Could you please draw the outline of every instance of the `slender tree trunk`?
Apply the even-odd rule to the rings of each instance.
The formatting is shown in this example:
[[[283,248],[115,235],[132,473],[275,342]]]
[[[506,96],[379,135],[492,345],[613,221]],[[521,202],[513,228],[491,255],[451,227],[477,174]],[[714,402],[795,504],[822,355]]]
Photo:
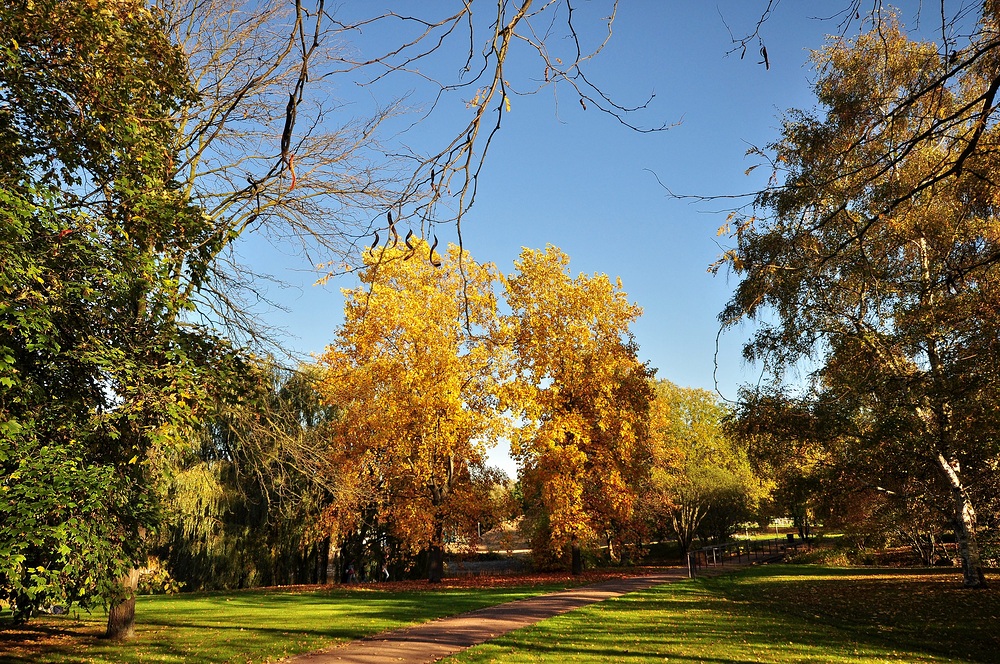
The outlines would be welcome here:
[[[328,572],[330,560],[331,539],[328,535],[320,544],[320,552],[318,556],[318,571],[319,583],[325,584],[328,583]]]
[[[955,436],[951,420],[952,407],[946,399],[935,404],[933,408],[927,410],[933,414],[938,426],[937,462],[952,492],[954,513],[953,517],[963,568],[963,586],[970,588],[986,588],[986,582],[981,564],[976,533],[976,517],[974,508],[962,481],[960,462],[951,453],[946,457],[944,451],[954,450]],[[927,338],[927,356],[933,380],[940,393],[945,393],[943,387],[944,368],[935,338]],[[921,238],[921,258],[923,266],[925,283],[931,284],[925,239]],[[933,290],[928,289],[930,302],[934,303]],[[925,421],[934,421],[929,417],[924,417]]]
[[[571,569],[573,575],[581,575],[583,571],[582,556],[581,549],[577,535],[573,534],[571,542]]]
[[[704,516],[704,514],[699,506],[686,503],[671,511],[671,523],[678,542],[682,550],[682,555],[688,555],[697,530]]]
[[[952,491],[954,503],[954,522],[963,568],[963,586],[970,588],[985,588],[987,584],[983,571],[980,557],[976,532],[976,520],[975,511],[959,475],[959,465],[957,461],[949,461],[943,454],[938,453],[938,463],[946,478]]]
[[[109,611],[105,639],[124,640],[134,637],[135,607],[135,595],[139,574],[138,568],[134,568],[119,581],[126,592],[127,599],[111,607]]]
[[[444,524],[443,517],[438,514],[435,518],[433,537],[429,550],[428,581],[431,583],[440,583],[443,578],[443,554]]]

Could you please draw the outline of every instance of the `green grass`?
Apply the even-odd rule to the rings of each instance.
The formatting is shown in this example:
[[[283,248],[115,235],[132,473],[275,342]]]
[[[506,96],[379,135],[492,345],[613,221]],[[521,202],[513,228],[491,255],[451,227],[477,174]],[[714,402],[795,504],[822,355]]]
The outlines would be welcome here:
[[[976,591],[962,589],[956,572],[844,569],[801,566],[768,566],[721,577],[681,582],[622,597],[566,614],[515,632],[451,658],[448,662],[778,662],[854,663],[861,662],[997,662],[1000,658],[1000,593],[995,589]]]
[[[16,629],[10,622],[10,614],[0,618],[0,662],[58,664],[69,662],[80,663],[182,662],[193,664],[223,662],[264,662],[329,646],[379,632],[558,589],[566,584],[489,588],[447,588],[428,590],[385,591],[370,589],[335,589],[303,592],[266,590],[223,593],[207,593],[139,597],[137,601],[137,639],[122,644],[110,643],[98,638],[104,628],[104,615],[43,617]]]

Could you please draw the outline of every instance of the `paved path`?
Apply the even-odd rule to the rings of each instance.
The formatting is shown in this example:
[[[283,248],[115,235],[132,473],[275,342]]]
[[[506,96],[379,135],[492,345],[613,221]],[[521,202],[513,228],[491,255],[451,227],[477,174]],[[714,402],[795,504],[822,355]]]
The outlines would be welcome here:
[[[467,648],[487,641],[514,630],[586,605],[687,577],[686,569],[676,568],[648,575],[618,579],[515,601],[421,624],[413,627],[386,632],[326,650],[307,654],[286,660],[287,664],[387,664],[391,662],[406,664],[421,664],[433,662]],[[737,566],[725,567],[706,571],[710,574],[730,570]]]

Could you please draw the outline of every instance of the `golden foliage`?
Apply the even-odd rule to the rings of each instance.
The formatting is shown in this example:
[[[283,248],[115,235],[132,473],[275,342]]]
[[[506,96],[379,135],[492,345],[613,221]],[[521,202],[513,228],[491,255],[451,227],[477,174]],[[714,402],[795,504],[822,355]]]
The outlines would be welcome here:
[[[505,357],[494,341],[496,330],[495,267],[477,264],[453,245],[442,262],[423,241],[413,241],[416,257],[431,256],[432,261],[406,259],[415,252],[405,247],[377,247],[367,253],[361,286],[346,291],[345,322],[320,360],[326,372],[319,388],[325,400],[341,409],[342,416],[334,426],[336,464],[349,489],[331,510],[331,524],[342,532],[350,532],[363,509],[373,509],[381,522],[391,524],[392,534],[413,552],[433,542],[439,544],[443,525],[480,508],[473,480],[483,465],[486,448],[505,432],[506,423],[497,410],[501,363]]]
[[[639,307],[629,302],[618,281],[613,282],[605,275],[570,277],[566,253],[550,245],[543,251],[525,249],[516,263],[517,272],[506,281],[506,297],[512,313],[503,320],[504,334],[515,356],[515,377],[504,386],[504,405],[524,421],[512,437],[512,452],[536,488],[525,493],[539,497],[540,522],[548,529],[550,546],[557,551],[575,536],[583,540],[625,528],[632,517],[639,482],[649,464],[646,434],[650,370],[638,361],[629,326],[642,313]]]

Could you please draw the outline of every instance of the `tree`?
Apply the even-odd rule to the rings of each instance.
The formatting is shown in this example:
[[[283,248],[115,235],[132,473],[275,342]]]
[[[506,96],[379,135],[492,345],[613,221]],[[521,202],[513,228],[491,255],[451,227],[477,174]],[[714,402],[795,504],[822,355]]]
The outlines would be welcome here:
[[[653,470],[649,499],[657,508],[651,512],[656,520],[666,519],[682,550],[688,552],[697,534],[723,540],[731,535],[737,524],[750,520],[768,488],[751,469],[746,450],[727,434],[723,424],[729,412],[706,390],[679,387],[664,379],[655,383],[651,436],[658,452]]]
[[[406,552],[429,550],[429,581],[441,581],[446,527],[475,532],[476,513],[488,500],[481,493],[485,451],[505,431],[505,421],[498,409],[497,393],[506,355],[496,339],[495,267],[478,264],[453,245],[444,259],[424,242],[407,238],[404,245],[374,248],[366,254],[367,268],[361,275],[362,286],[346,292],[345,321],[320,361],[326,373],[319,390],[327,403],[336,405],[342,414],[334,425],[336,451],[331,461],[338,469],[343,487],[332,518],[340,535],[356,529],[359,515],[368,510],[385,523]]]
[[[130,636],[136,565],[145,558],[143,535],[158,523],[157,492],[162,455],[181,440],[213,386],[226,382],[226,367],[239,365],[229,346],[199,327],[181,323],[188,305],[181,284],[199,285],[205,270],[205,226],[200,212],[169,179],[174,111],[194,94],[187,83],[183,57],[164,37],[159,20],[140,2],[119,2],[107,8],[96,3],[43,1],[11,4],[0,11],[0,148],[7,166],[0,180],[4,232],[0,309],[0,419],[3,423],[2,588],[19,619],[26,619],[44,603],[110,603],[108,637]]]
[[[933,44],[909,41],[893,19],[852,40],[835,40],[816,56],[821,73],[814,89],[822,108],[815,113],[791,112],[773,149],[773,164],[785,180],[756,199],[759,216],[738,220],[737,246],[726,259],[742,280],[721,318],[727,326],[749,316],[762,324],[745,351],[747,358],[764,360],[780,379],[781,369],[801,356],[811,357],[817,364],[812,400],[848,411],[839,417],[850,425],[839,440],[861,455],[874,470],[883,459],[890,465],[935,473],[935,493],[945,503],[959,539],[966,587],[984,586],[976,532],[976,505],[991,482],[979,483],[997,459],[996,403],[998,344],[997,258],[995,161],[996,127],[989,121],[996,89],[994,3],[986,3],[978,35],[968,50],[943,57]]]
[[[514,355],[515,377],[505,388],[505,406],[523,422],[512,438],[512,455],[520,462],[525,496],[534,498],[530,517],[535,523],[535,545],[539,551],[559,552],[572,544],[574,572],[580,572],[579,545],[601,534],[620,539],[632,521],[639,483],[647,471],[649,458],[646,433],[652,371],[637,359],[637,348],[628,326],[642,313],[638,306],[629,303],[620,283],[601,275],[570,277],[567,254],[550,245],[543,251],[524,249],[515,265],[517,270],[506,282],[506,299],[511,311],[503,323]]]
[[[329,468],[330,426],[336,410],[320,404],[316,383],[320,376],[315,366],[303,366],[290,373],[262,360],[247,365],[241,379],[241,398],[227,398],[197,430],[196,445],[176,451],[168,465],[165,493],[166,521],[154,541],[153,551],[167,566],[174,578],[190,589],[236,588],[325,582],[331,543],[322,526],[322,511],[336,496],[338,481],[336,470]]]

